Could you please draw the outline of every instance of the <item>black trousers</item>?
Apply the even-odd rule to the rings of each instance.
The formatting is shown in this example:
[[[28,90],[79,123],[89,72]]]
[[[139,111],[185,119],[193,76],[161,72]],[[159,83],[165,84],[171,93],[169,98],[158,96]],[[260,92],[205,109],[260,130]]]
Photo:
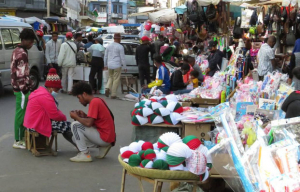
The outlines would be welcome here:
[[[93,90],[100,90],[102,86],[102,80],[104,64],[103,58],[99,57],[92,57],[91,65],[91,69],[89,77],[89,82],[92,87]],[[97,74],[98,85],[97,87],[97,82],[95,78],[95,76]]]
[[[145,85],[145,79],[147,82],[148,85],[151,81],[150,76],[150,65],[140,65],[138,66],[139,70],[139,75],[141,86]]]

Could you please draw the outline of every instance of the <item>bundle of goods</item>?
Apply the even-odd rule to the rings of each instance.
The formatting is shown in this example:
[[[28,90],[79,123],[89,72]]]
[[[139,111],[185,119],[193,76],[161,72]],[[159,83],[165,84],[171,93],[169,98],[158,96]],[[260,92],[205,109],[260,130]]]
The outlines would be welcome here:
[[[187,123],[190,122],[195,122],[193,123],[202,122],[213,122],[213,119],[209,111],[209,108],[190,107],[185,107],[183,108],[184,112],[180,115],[182,115],[181,122]]]
[[[165,97],[158,97],[154,96],[149,99],[144,99],[138,103],[135,104],[135,108],[131,111],[132,120],[132,124],[138,126],[143,125],[148,123],[152,124],[156,124],[163,123],[170,125],[175,125],[179,123],[182,116],[180,115],[183,111],[183,108],[174,95],[169,95]]]
[[[120,149],[120,153],[122,160],[132,167],[138,167],[144,169],[170,170],[173,171],[188,171],[196,175],[200,176],[200,180],[203,181],[207,179],[209,175],[209,171],[212,167],[211,160],[210,156],[208,154],[208,150],[201,142],[196,136],[191,135],[181,139],[180,136],[172,132],[168,132],[160,136],[157,143],[153,144],[149,142],[141,141],[131,143],[129,146],[123,147]]]
[[[212,77],[206,76],[204,81],[201,87],[196,88],[192,91],[189,94],[189,96],[196,98],[216,99],[220,99],[220,95],[223,89],[223,87],[225,80],[225,73],[218,72]]]
[[[217,128],[211,134],[213,135],[212,140],[216,145],[212,147],[209,151],[211,155],[215,169],[221,174],[238,174],[240,181],[230,186],[234,190],[239,191],[242,187],[246,191],[253,191],[258,192],[262,191],[273,192],[286,191],[287,188],[290,191],[299,191],[300,187],[300,157],[299,144],[295,138],[298,136],[293,133],[295,123],[300,125],[300,118],[272,121],[270,125],[264,129],[261,128],[262,123],[260,119],[256,120],[253,115],[244,115],[239,121],[235,122],[233,116],[230,112],[229,103],[223,103],[211,109]],[[219,159],[227,156],[232,162],[223,162]],[[231,166],[230,171],[224,167]]]

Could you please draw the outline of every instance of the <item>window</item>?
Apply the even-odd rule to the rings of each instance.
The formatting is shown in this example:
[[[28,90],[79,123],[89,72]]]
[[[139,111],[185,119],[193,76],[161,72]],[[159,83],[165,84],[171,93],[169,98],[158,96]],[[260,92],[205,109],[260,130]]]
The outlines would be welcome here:
[[[132,55],[134,54],[131,54],[130,47],[128,44],[122,44],[124,48],[125,55]]]
[[[5,49],[9,50],[10,49],[14,49],[13,43],[12,40],[9,29],[1,29],[1,33],[2,35],[5,48]]]
[[[113,5],[113,13],[118,13],[117,10],[117,5]]]
[[[122,13],[122,5],[119,5],[119,12],[117,13]]]
[[[0,0],[0,4],[5,4],[5,0]],[[1,46],[2,46],[2,45],[1,44]],[[2,48],[1,47],[1,49],[2,49]]]
[[[106,6],[100,6],[100,8],[99,12],[106,12]]]
[[[92,11],[96,10],[94,9],[96,8],[98,12],[100,11],[101,13],[100,9],[100,5],[98,4],[94,4],[93,6],[93,10]]]
[[[20,38],[19,37],[20,33],[18,29],[12,29],[10,30],[13,44],[14,48],[16,48],[18,44],[22,43],[21,42]]]
[[[131,44],[130,47],[131,45],[131,49],[133,53],[133,55],[135,55],[137,47],[138,47],[138,44]]]
[[[33,4],[33,0],[26,0],[26,4]]]

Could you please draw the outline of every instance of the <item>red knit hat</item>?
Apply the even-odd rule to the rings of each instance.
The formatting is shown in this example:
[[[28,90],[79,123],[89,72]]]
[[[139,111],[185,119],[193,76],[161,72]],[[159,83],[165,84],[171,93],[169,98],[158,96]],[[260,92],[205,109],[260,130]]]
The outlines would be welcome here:
[[[141,41],[151,41],[149,37],[145,36],[144,35],[141,39]]]
[[[57,88],[61,89],[62,87],[60,77],[59,77],[55,68],[51,68],[48,73],[47,78],[45,83],[45,87],[52,88]]]

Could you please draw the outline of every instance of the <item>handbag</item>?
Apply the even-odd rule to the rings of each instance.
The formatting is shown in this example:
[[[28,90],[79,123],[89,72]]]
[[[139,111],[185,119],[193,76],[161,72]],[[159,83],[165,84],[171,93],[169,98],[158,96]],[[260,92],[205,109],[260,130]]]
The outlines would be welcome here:
[[[296,38],[294,32],[294,26],[292,26],[289,31],[289,32],[286,37],[286,45],[290,46],[295,44]]]

